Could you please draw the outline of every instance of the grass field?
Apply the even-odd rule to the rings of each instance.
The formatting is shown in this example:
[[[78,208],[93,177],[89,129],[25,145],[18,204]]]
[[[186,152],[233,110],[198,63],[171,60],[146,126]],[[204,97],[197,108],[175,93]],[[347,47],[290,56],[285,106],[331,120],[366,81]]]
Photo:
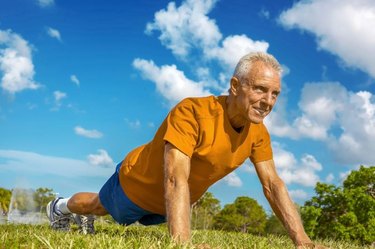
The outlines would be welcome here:
[[[127,248],[205,248],[235,248],[272,249],[282,249],[295,248],[287,237],[279,237],[271,235],[263,237],[240,233],[231,233],[220,231],[193,231],[192,243],[184,246],[179,246],[173,243],[169,237],[165,226],[130,226],[126,227],[114,224],[98,223],[96,226],[96,235],[84,235],[80,234],[77,227],[73,225],[70,232],[64,232],[52,231],[47,224],[43,225],[18,225],[14,224],[0,225],[0,248],[78,248],[106,249]],[[345,242],[329,241],[320,241],[318,242],[332,248],[349,249],[370,248],[372,247],[363,247]]]

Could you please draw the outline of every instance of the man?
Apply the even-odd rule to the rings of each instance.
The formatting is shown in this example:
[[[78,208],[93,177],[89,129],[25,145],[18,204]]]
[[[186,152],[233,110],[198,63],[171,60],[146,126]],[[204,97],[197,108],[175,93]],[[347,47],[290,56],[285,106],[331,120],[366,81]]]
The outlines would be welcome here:
[[[67,199],[59,198],[51,202],[47,208],[52,228],[65,230],[69,228],[69,218],[72,213],[83,215],[104,215],[109,213],[119,224],[130,224],[138,221],[143,224],[150,225],[164,222],[166,218],[171,236],[178,242],[185,242],[190,240],[190,209],[192,204],[198,200],[211,185],[238,167],[249,157],[254,165],[266,196],[273,210],[283,223],[295,245],[299,248],[313,245],[304,230],[299,216],[283,182],[276,172],[272,154],[270,137],[262,121],[271,111],[281,90],[281,67],[274,57],[265,53],[250,53],[240,60],[230,81],[229,96],[214,96],[185,99],[173,108],[156,133],[152,141],[130,152],[116,168],[115,172],[98,193],[78,193]],[[88,224],[93,228],[92,222]]]

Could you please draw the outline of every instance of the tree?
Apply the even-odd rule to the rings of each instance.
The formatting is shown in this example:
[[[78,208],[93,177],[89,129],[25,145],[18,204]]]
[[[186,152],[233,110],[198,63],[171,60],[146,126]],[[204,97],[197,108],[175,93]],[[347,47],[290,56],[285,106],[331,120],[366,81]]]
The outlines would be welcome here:
[[[55,198],[55,193],[54,195],[53,189],[45,188],[37,188],[33,194],[33,196],[36,206],[36,210],[40,212],[44,212],[46,207],[48,203],[49,202]]]
[[[288,234],[283,225],[276,215],[273,212],[267,219],[265,228],[265,232],[269,234],[284,235],[288,235]]]
[[[337,187],[331,184],[317,183],[315,190],[317,195],[311,198],[311,200],[307,201],[302,209],[302,217],[306,232],[312,237],[330,238],[346,240],[354,240],[363,244],[367,243],[371,243],[375,241],[375,200],[374,195],[375,173],[375,166],[367,167],[361,166],[358,171],[352,171],[344,182],[342,187]]]
[[[206,192],[192,207],[192,227],[195,229],[211,229],[213,226],[214,217],[220,210],[220,202],[219,200],[215,198],[213,194],[209,192]]]
[[[266,222],[266,214],[263,208],[258,204],[256,200],[248,197],[238,197],[233,204],[227,204],[215,217],[214,228],[231,231],[240,231],[246,233],[251,233],[260,234],[264,233],[264,230]]]
[[[4,188],[0,188],[0,208],[4,213],[8,213],[9,209],[8,211],[9,207],[12,193],[10,190]],[[0,214],[1,216],[1,212]]]

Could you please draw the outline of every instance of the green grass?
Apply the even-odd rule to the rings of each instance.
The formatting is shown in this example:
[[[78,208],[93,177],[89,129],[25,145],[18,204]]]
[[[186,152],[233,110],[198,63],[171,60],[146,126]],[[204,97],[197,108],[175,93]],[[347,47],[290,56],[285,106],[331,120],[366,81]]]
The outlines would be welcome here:
[[[77,227],[73,225],[71,232],[61,232],[51,230],[48,225],[18,225],[12,224],[0,225],[0,248],[39,248],[89,248],[93,249],[139,248],[198,248],[198,245],[206,244],[207,248],[242,248],[265,249],[282,249],[295,248],[289,238],[270,235],[263,237],[240,233],[217,231],[193,231],[192,240],[191,244],[183,246],[179,246],[172,242],[165,226],[130,226],[126,227],[114,224],[98,223],[96,226],[96,235],[84,235],[80,234]],[[345,242],[329,241],[326,240],[318,242],[332,248],[349,249],[366,248],[370,249],[370,247],[363,247]]]

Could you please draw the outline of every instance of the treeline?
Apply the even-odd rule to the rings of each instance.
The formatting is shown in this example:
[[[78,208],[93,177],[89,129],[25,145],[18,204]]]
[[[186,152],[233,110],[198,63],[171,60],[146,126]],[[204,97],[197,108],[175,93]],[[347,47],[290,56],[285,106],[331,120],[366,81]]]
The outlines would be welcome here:
[[[307,233],[311,238],[315,238],[355,241],[361,244],[370,244],[375,242],[375,166],[367,167],[361,166],[359,170],[351,172],[341,186],[335,186],[331,184],[317,183],[315,189],[316,195],[309,200],[305,202],[304,206],[298,207]],[[212,193],[206,192],[203,197],[192,206],[192,229],[214,229],[257,234],[261,235],[270,233],[280,235],[287,234],[281,223],[274,214],[267,215],[262,206],[258,204],[256,200],[248,197],[239,197],[232,203],[221,207],[219,200],[214,197]],[[44,212],[47,203],[55,197],[53,190],[46,188],[39,188],[35,190],[18,190],[14,203],[15,207],[21,211],[26,210],[30,211],[30,195],[34,202],[33,211]],[[8,212],[12,191],[0,187],[0,206],[4,213]]]
[[[305,202],[304,206],[298,207],[300,213],[307,233],[313,239],[319,238],[339,240],[354,241],[361,244],[370,244],[375,243],[375,166],[367,167],[361,166],[359,170],[351,172],[341,186],[335,186],[331,184],[317,183],[315,190],[316,195],[309,200]],[[255,200],[248,197],[238,197],[232,204],[228,204],[221,208],[219,201],[211,193],[207,192],[193,207],[192,212],[192,226],[196,229],[215,229],[260,234],[287,234],[279,219],[273,214],[267,216],[264,210]]]

